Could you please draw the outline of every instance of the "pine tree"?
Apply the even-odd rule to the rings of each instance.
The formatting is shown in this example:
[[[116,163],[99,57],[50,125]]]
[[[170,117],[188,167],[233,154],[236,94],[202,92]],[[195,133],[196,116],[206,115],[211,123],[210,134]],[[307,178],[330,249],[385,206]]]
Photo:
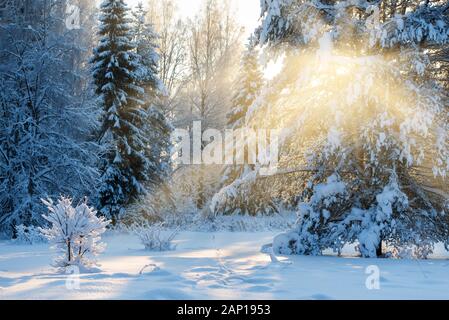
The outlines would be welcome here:
[[[370,2],[298,1],[269,0],[262,2],[263,22],[257,33],[260,44],[281,48],[286,43],[295,50],[289,51],[283,72],[279,78],[282,89],[273,101],[263,102],[248,120],[264,123],[280,123],[290,129],[284,139],[282,162],[300,167],[306,182],[298,207],[298,225],[292,232],[277,237],[273,244],[275,251],[292,254],[320,254],[329,247],[340,253],[345,244],[357,243],[362,257],[377,257],[385,253],[385,245],[400,251],[409,246],[417,246],[417,256],[425,257],[439,241],[449,246],[448,210],[442,205],[447,199],[447,179],[449,159],[447,101],[444,90],[426,76],[428,63],[427,48],[442,47],[449,42],[447,6],[440,3],[421,4],[417,1],[406,1],[400,15],[394,13],[392,1],[381,1],[379,22],[368,23],[372,17],[369,13],[378,10]],[[440,181],[442,190],[437,189]]]
[[[161,110],[162,100],[167,93],[164,85],[158,75],[160,58],[157,45],[159,37],[155,31],[154,26],[146,22],[147,18],[147,12],[143,7],[142,3],[139,3],[133,14],[133,22],[132,27],[134,40],[140,61],[139,78],[139,83],[145,90],[145,103],[147,115],[142,128],[148,140],[149,146],[146,150],[146,155],[150,164],[147,187],[153,196],[157,193],[164,196],[170,200],[171,196],[166,184],[171,171],[171,134],[173,130],[172,126]],[[164,192],[160,193],[158,189],[164,190]],[[157,202],[154,196],[152,202]],[[156,208],[158,203],[153,203]]]
[[[156,32],[153,25],[146,22],[147,18],[147,12],[141,2],[132,13],[132,26],[133,40],[135,44],[137,54],[139,55],[139,63],[140,67],[139,72],[139,80],[142,86],[144,87],[147,100],[151,100],[153,101],[160,95],[165,93],[164,85],[158,76],[158,66],[160,57],[157,51],[159,36]]]
[[[232,100],[232,108],[227,115],[227,125],[229,129],[240,129],[245,128],[245,119],[249,108],[256,99],[263,85],[263,76],[259,66],[258,56],[258,52],[253,41],[253,38],[251,37],[246,49],[242,55],[240,69],[233,87],[234,94]],[[226,169],[224,177],[225,179],[224,184],[230,184],[242,175],[247,165],[232,165]],[[249,159],[246,151],[245,153],[245,159]]]
[[[266,213],[274,208],[269,197],[262,199],[253,174],[254,169],[254,165],[247,164],[241,165],[235,164],[228,166],[224,169],[221,189],[214,197],[212,201],[212,210],[214,214],[246,214],[255,215],[261,213]],[[234,94],[232,100],[232,108],[227,115],[227,121],[228,128],[233,130],[245,128],[246,123],[245,120],[248,110],[257,98],[264,83],[263,76],[259,66],[258,51],[254,43],[252,36],[242,56],[240,69],[233,87]],[[245,161],[249,160],[248,150],[245,146]],[[266,208],[271,206],[271,209]]]
[[[151,164],[145,153],[150,144],[143,129],[148,114],[143,107],[144,90],[140,83],[141,66],[140,64],[141,58],[136,52],[127,6],[123,0],[106,0],[101,4],[100,27],[99,34],[101,38],[99,44],[95,50],[92,62],[94,66],[93,76],[100,105],[104,112],[100,139],[107,144],[108,148],[104,163],[99,203],[100,213],[112,219],[114,224],[124,212],[125,206],[146,193],[145,183],[149,180],[149,172]]]
[[[246,49],[242,55],[240,68],[238,76],[234,84],[233,90],[235,91],[232,101],[232,110],[227,115],[227,121],[228,128],[233,129],[244,127],[246,114],[249,108],[256,99],[263,85],[263,75],[260,69],[258,55],[258,51],[255,45],[253,37],[251,37]]]

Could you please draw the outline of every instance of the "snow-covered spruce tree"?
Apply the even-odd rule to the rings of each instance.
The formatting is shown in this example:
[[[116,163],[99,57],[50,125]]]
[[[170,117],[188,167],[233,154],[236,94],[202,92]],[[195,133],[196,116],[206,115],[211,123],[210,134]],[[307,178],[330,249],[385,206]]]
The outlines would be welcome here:
[[[92,133],[97,126],[95,109],[82,80],[86,71],[83,64],[73,64],[76,59],[84,60],[85,44],[89,42],[89,32],[82,27],[77,30],[68,30],[58,13],[62,3],[55,1],[44,1],[36,0],[26,11],[22,10],[23,3],[12,2],[4,9],[5,17],[0,26],[0,125],[0,232],[4,232],[9,236],[15,236],[14,227],[22,224],[28,227],[34,225],[41,226],[47,222],[41,217],[46,208],[39,199],[47,197],[56,197],[63,193],[69,194],[78,199],[88,195],[95,198],[95,187],[98,176],[96,165],[98,158],[98,146],[93,141]]]
[[[227,126],[231,129],[237,129],[245,126],[245,119],[248,109],[256,99],[264,82],[262,73],[260,69],[259,56],[258,49],[255,47],[254,38],[251,36],[244,52],[243,52],[240,64],[240,68],[237,77],[233,86],[234,95],[232,101],[232,108],[227,115]]]
[[[399,250],[410,245],[418,246],[417,255],[423,257],[430,252],[437,241],[449,246],[448,211],[443,205],[447,199],[447,174],[449,166],[448,118],[444,91],[426,75],[426,47],[444,45],[449,41],[447,7],[436,4],[422,6],[413,4],[405,9],[401,15],[381,11],[379,23],[372,23],[370,14],[377,11],[369,2],[262,1],[263,21],[257,32],[261,43],[280,48],[290,47],[281,79],[288,79],[274,104],[258,106],[251,111],[253,117],[270,115],[268,121],[282,124],[287,128],[282,156],[291,165],[303,165],[303,171],[309,171],[308,182],[301,197],[298,225],[292,232],[277,237],[273,244],[276,251],[288,254],[320,254],[329,247],[339,252],[345,244],[358,242],[360,253],[365,257],[376,257],[384,253],[382,245]],[[381,1],[380,11],[392,7]],[[303,159],[295,158],[306,150]]]
[[[145,130],[148,114],[144,107],[144,90],[141,85],[141,75],[142,71],[141,58],[136,52],[131,25],[131,19],[127,17],[129,9],[123,0],[104,0],[100,7],[101,14],[99,31],[100,41],[94,52],[92,63],[94,67],[93,76],[96,88],[96,93],[99,97],[98,102],[104,113],[100,138],[108,148],[103,167],[102,184],[99,191],[99,211],[115,223],[124,212],[124,207],[146,193],[146,183],[150,178],[152,164],[148,158],[146,151],[150,146]]]
[[[133,40],[135,43],[136,51],[139,56],[140,61],[139,62],[140,67],[138,71],[139,80],[144,88],[148,99],[152,99],[154,104],[155,98],[166,92],[164,86],[158,75],[158,66],[160,57],[157,51],[159,35],[155,31],[154,26],[146,22],[147,18],[147,12],[144,8],[142,3],[139,3],[138,5],[132,13],[132,26]]]
[[[76,266],[84,270],[88,270],[96,265],[95,257],[104,251],[106,245],[100,242],[101,237],[110,221],[106,221],[104,217],[97,217],[97,212],[92,208],[87,205],[87,199],[74,207],[71,199],[63,197],[61,197],[55,205],[51,200],[43,201],[49,210],[48,214],[43,216],[50,224],[50,228],[40,230],[44,235],[62,255],[56,258],[54,262],[54,266],[60,268],[63,272],[67,267]]]
[[[248,215],[267,214],[276,210],[276,207],[267,193],[262,193],[262,186],[260,181],[256,181],[256,177],[253,173],[255,164],[249,164],[249,157],[247,147],[245,147],[244,154],[246,164],[234,164],[225,167],[221,184],[221,188],[213,198],[211,204],[211,210],[215,215],[222,214],[228,215],[239,214]],[[251,37],[243,54],[241,59],[240,68],[233,86],[234,95],[232,101],[232,107],[227,116],[227,125],[230,130],[246,129],[246,123],[245,119],[249,108],[257,98],[264,83],[263,75],[260,69],[259,56],[258,50],[255,46],[253,37]],[[225,152],[234,152],[233,148],[232,150]],[[241,149],[236,152],[242,152]]]
[[[133,13],[133,37],[136,44],[136,49],[140,59],[139,68],[139,84],[145,89],[145,93],[144,97],[147,115],[142,128],[150,146],[145,150],[150,163],[149,177],[147,187],[150,191],[151,205],[151,209],[154,211],[162,210],[160,203],[166,201],[171,202],[172,198],[167,183],[169,177],[171,172],[171,135],[173,128],[171,124],[164,114],[161,109],[162,99],[167,95],[165,87],[158,75],[159,69],[158,65],[160,58],[157,51],[158,47],[158,35],[151,24],[147,23],[147,13],[141,2]]]
[[[134,33],[136,43],[137,51],[141,59],[141,70],[140,83],[145,89],[145,101],[148,106],[147,133],[151,145],[149,157],[154,165],[154,177],[153,184],[157,185],[165,181],[170,173],[171,165],[171,142],[170,140],[173,127],[160,108],[162,99],[167,95],[166,88],[158,76],[160,58],[157,45],[159,36],[155,31],[152,25],[145,22],[147,14],[140,3],[135,12]]]

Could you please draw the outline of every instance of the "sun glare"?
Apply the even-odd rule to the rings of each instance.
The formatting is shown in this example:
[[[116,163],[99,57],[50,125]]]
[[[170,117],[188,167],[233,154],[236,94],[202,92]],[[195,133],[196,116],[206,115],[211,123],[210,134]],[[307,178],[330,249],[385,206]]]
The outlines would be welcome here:
[[[271,60],[268,62],[263,70],[263,72],[265,79],[270,80],[271,80],[275,77],[281,72],[284,65],[284,60],[285,58],[286,57],[282,56],[274,60]]]
[[[283,75],[288,79],[288,83],[279,88],[270,88],[278,101],[266,105],[269,110],[262,108],[253,116],[253,123],[263,127],[274,125],[291,128],[301,128],[297,136],[306,139],[319,136],[324,132],[331,131],[335,127],[339,127],[346,133],[352,132],[356,133],[358,124],[371,121],[375,125],[384,126],[386,121],[404,121],[419,110],[418,104],[426,104],[409,88],[397,77],[401,74],[387,58],[378,55],[372,56],[366,56],[351,52],[343,52],[333,47],[330,39],[324,37],[320,48],[315,52],[297,55],[291,54],[269,63],[264,70],[264,74],[267,79],[272,79],[282,70]],[[308,124],[301,121],[305,118],[309,119]],[[420,111],[422,118],[425,118],[424,111]],[[273,115],[267,118],[267,114]]]

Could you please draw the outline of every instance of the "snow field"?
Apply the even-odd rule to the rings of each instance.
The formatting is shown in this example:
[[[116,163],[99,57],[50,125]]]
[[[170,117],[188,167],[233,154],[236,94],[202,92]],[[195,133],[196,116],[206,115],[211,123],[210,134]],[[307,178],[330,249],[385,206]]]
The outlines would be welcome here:
[[[449,262],[445,260],[410,260],[343,258],[334,257],[278,256],[273,259],[267,254],[261,252],[261,248],[272,241],[277,232],[238,233],[224,232],[181,232],[174,241],[177,246],[176,251],[158,252],[147,252],[137,237],[127,234],[111,232],[104,237],[108,249],[99,258],[101,272],[79,275],[79,289],[77,289],[77,275],[58,274],[50,265],[53,255],[47,244],[29,245],[20,245],[5,241],[0,242],[0,299],[183,299],[372,299],[449,299]],[[366,284],[369,276],[366,272],[369,266],[376,266],[380,272],[380,290],[368,290]],[[437,258],[447,258],[448,254],[439,249]]]

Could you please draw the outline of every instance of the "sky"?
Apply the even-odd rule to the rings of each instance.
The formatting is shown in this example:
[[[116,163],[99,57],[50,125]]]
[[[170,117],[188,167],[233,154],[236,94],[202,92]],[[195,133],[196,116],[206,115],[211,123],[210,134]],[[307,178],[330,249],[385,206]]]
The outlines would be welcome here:
[[[248,36],[252,33],[257,26],[260,13],[260,0],[232,0],[233,5],[235,9],[237,20],[245,27],[245,31]],[[186,17],[192,17],[199,11],[201,4],[203,0],[177,0],[180,14]],[[145,1],[139,0],[125,0],[131,5],[135,5],[141,1],[145,4]]]
[[[259,24],[260,10],[260,0],[231,0],[237,20],[241,25],[245,27],[245,41]],[[193,17],[200,10],[203,0],[175,0],[178,2],[179,12],[183,17]],[[271,79],[280,72],[283,64],[283,58],[280,58],[274,61],[269,61],[264,67],[263,73],[267,79]],[[149,0],[126,0],[129,5],[134,6],[140,2],[144,3]]]

